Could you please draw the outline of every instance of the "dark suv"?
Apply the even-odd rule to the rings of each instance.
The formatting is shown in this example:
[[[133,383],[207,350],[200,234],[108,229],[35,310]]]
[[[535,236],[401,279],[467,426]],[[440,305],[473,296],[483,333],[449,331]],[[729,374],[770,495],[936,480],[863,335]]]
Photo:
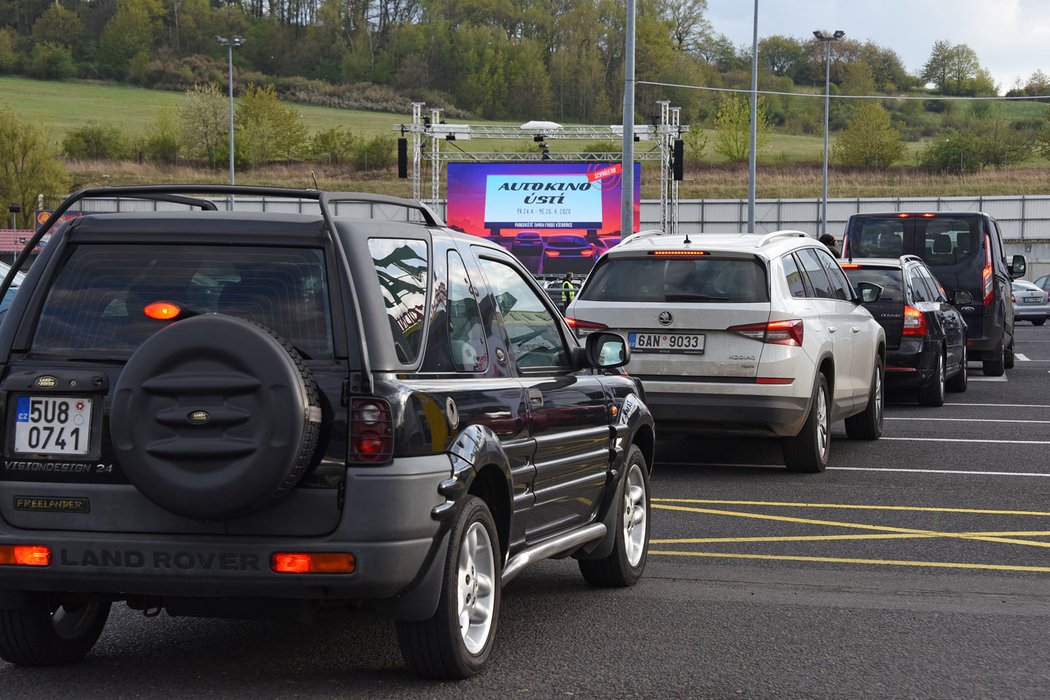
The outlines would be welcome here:
[[[984,374],[998,377],[1014,365],[1014,313],[1011,298],[1011,280],[1024,276],[1026,264],[1024,255],[1014,255],[1010,263],[1006,261],[1001,233],[997,222],[988,214],[977,212],[922,212],[918,213],[868,213],[852,215],[847,223],[843,244],[843,258],[896,257],[907,254],[917,255],[929,265],[951,300],[957,291],[967,291],[972,298],[970,304],[961,304],[959,309],[966,321],[969,359],[982,361]]]
[[[502,585],[538,558],[574,556],[588,582],[604,586],[631,586],[644,570],[648,549],[649,473],[654,447],[653,423],[638,383],[614,369],[630,359],[623,337],[599,333],[580,345],[535,281],[510,254],[492,243],[449,230],[420,202],[375,195],[223,186],[105,188],[72,195],[52,217],[87,199],[105,197],[156,211],[85,215],[55,234],[31,268],[0,326],[0,410],[4,422],[0,498],[0,656],[19,665],[52,665],[77,660],[93,647],[116,600],[151,615],[311,617],[333,606],[367,604],[395,620],[405,663],[424,676],[461,679],[478,671],[493,648]],[[211,198],[289,197],[291,213],[220,211]],[[398,214],[399,221],[349,217],[369,210]]]

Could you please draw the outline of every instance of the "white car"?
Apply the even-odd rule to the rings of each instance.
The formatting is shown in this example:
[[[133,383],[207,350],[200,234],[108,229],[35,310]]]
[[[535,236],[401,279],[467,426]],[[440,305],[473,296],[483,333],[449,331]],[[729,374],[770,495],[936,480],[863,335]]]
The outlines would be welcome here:
[[[642,381],[660,433],[781,437],[787,468],[797,471],[821,471],[828,465],[831,423],[844,418],[849,437],[875,440],[883,433],[885,336],[826,247],[800,231],[780,231],[768,234],[663,235],[654,231],[635,234],[604,255],[565,314],[579,335],[607,327],[628,337],[632,354],[627,370]],[[859,286],[867,301],[877,299],[882,289],[864,282]]]

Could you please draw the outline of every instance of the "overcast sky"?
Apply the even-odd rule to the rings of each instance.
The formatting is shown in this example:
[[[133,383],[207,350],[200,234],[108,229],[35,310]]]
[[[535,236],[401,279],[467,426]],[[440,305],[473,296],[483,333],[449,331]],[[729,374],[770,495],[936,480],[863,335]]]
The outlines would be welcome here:
[[[1050,75],[1050,0],[759,0],[758,23],[759,38],[777,34],[808,40],[815,29],[844,30],[848,37],[862,41],[869,40],[897,52],[909,73],[919,73],[936,40],[946,40],[954,44],[966,44],[976,51],[981,65],[991,73],[1002,93],[1010,89],[1019,76],[1024,83],[1037,68]],[[752,46],[754,0],[708,0],[707,17],[716,33],[726,34],[735,45]]]

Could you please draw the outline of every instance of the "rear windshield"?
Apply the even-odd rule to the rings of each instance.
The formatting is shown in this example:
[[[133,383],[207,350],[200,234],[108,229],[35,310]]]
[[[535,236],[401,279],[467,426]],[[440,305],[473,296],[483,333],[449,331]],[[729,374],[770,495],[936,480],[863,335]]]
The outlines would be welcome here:
[[[844,271],[855,289],[860,282],[868,282],[881,286],[883,290],[879,302],[904,302],[902,283],[902,270],[898,268],[844,268]]]
[[[981,221],[979,217],[925,216],[911,215],[906,217],[866,218],[856,220],[849,233],[848,253],[852,257],[898,257],[904,254],[917,254],[931,266],[954,265],[968,258],[979,250],[981,245]],[[906,244],[906,240],[915,242]]]
[[[722,258],[712,256],[706,257],[672,259],[655,257],[635,258],[613,257],[595,270],[580,296],[582,300],[620,302],[728,302],[745,303],[769,301],[768,284],[764,267],[754,258]]]
[[[75,248],[48,293],[31,347],[36,352],[104,354],[108,356],[128,355],[152,334],[169,323],[148,318],[142,310],[154,301],[172,301],[192,313],[223,313],[249,319],[274,330],[308,358],[332,357],[332,336],[323,252],[319,249],[178,245],[82,245]]]

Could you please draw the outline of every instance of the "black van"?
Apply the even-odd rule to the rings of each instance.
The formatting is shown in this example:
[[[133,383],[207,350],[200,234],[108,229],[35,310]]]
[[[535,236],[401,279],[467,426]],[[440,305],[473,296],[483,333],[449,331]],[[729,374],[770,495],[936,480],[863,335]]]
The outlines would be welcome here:
[[[843,242],[843,258],[897,258],[906,254],[917,255],[929,265],[951,300],[956,304],[966,321],[969,359],[982,360],[984,374],[998,377],[1014,365],[1014,315],[1011,297],[1011,279],[1022,277],[1027,269],[1024,255],[1016,255],[1007,264],[999,225],[991,216],[979,212],[856,213],[848,220]],[[970,303],[959,303],[955,295],[960,291],[966,291],[971,298]]]

